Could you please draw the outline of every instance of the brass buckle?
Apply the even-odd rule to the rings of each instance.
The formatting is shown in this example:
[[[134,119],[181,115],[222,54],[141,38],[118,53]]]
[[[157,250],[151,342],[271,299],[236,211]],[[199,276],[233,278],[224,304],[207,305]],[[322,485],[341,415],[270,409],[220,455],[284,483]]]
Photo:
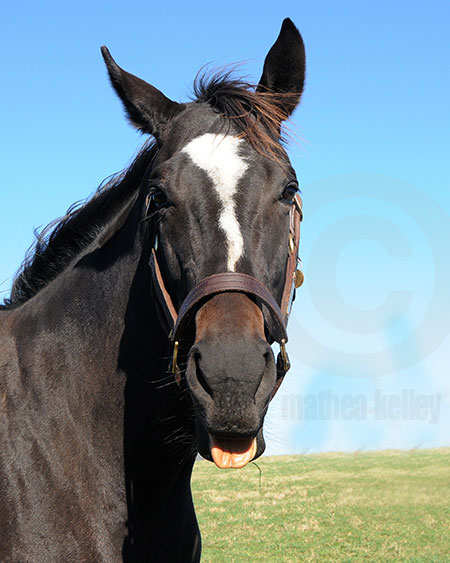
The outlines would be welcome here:
[[[177,360],[179,343],[177,340],[174,344],[171,369],[172,374],[176,374],[178,370]]]
[[[290,254],[294,253],[295,248],[294,241],[294,237],[292,233],[290,233],[289,236],[289,248]]]
[[[174,346],[172,360],[171,368],[171,372],[174,376],[177,384],[180,385],[181,379],[181,374],[177,362],[179,343],[178,341],[175,341]]]

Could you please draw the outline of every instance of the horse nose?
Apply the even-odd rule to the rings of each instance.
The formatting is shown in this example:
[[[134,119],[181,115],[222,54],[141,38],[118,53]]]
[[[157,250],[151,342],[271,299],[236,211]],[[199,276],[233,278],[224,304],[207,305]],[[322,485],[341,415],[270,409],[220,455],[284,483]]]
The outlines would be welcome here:
[[[199,342],[191,349],[186,373],[187,383],[193,396],[204,415],[206,423],[215,434],[249,434],[258,430],[275,384],[276,374],[273,352],[267,342],[259,339],[251,342],[241,336],[234,339],[226,338]]]

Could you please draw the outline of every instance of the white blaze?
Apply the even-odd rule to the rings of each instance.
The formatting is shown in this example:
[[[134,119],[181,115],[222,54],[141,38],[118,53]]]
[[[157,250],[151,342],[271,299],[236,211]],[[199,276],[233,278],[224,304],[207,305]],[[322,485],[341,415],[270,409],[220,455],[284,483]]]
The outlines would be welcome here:
[[[238,182],[244,174],[248,166],[244,159],[238,154],[238,149],[242,139],[231,136],[206,133],[192,140],[182,149],[192,160],[196,165],[205,171],[212,182],[222,205],[219,218],[219,224],[226,236],[228,251],[228,257],[227,266],[230,271],[234,271],[236,264],[243,252],[243,239],[235,211],[234,195],[237,191]]]

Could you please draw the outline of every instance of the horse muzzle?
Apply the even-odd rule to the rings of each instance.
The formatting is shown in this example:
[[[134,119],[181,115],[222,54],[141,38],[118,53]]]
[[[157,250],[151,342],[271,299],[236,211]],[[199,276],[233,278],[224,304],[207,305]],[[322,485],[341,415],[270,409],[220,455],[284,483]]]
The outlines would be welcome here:
[[[186,380],[193,399],[202,438],[199,445],[205,450],[205,433],[208,438],[209,457],[220,467],[242,467],[263,452],[262,425],[277,380],[277,372],[272,351],[264,336],[264,320],[260,308],[246,295],[239,293],[227,293],[214,296],[199,309],[195,317],[196,329],[196,338],[189,355],[186,373]]]

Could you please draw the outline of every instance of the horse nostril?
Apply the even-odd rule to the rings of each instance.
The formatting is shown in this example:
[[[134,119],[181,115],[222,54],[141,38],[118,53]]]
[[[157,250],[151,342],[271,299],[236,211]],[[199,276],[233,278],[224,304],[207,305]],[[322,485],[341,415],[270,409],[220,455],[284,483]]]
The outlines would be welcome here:
[[[267,350],[263,355],[265,363],[264,369],[255,396],[256,402],[263,405],[263,408],[267,408],[271,398],[271,394],[276,381],[276,369],[273,352],[269,345],[267,345]]]
[[[213,398],[213,392],[207,381],[200,364],[201,362],[201,353],[196,350],[191,355],[190,361],[194,362],[195,367],[195,371],[192,375],[189,382],[195,394],[195,387],[200,388],[199,390],[204,392],[209,398]]]
[[[212,389],[210,387],[207,382],[203,372],[200,365],[200,358],[201,358],[200,354],[196,354],[195,359],[194,357],[196,367],[196,371],[197,379],[200,385],[206,393],[212,397],[213,395]]]

